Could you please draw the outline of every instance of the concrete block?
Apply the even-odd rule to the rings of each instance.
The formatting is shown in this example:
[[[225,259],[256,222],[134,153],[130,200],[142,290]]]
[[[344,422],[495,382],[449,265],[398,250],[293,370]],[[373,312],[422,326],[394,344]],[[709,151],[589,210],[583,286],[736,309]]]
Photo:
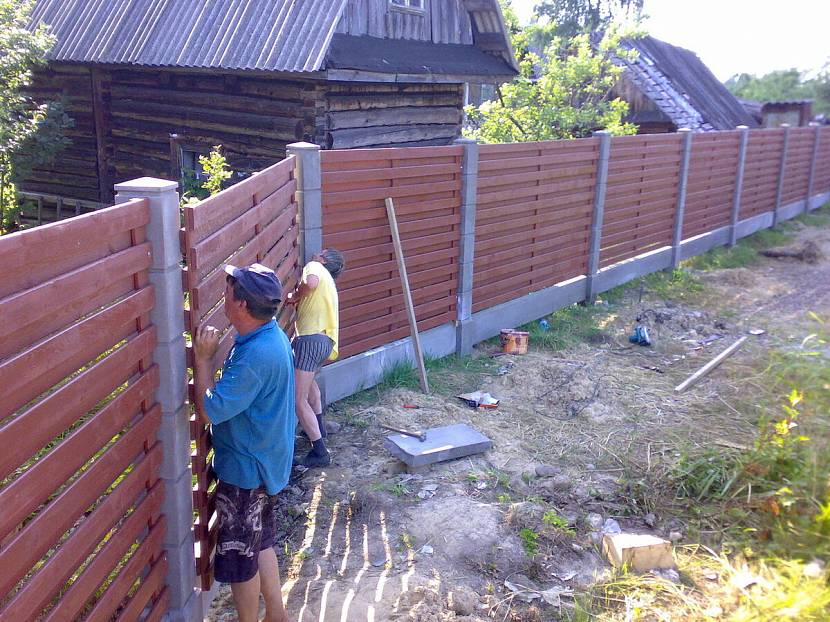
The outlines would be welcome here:
[[[395,456],[411,467],[416,468],[431,464],[487,451],[492,447],[492,441],[476,430],[465,424],[457,424],[425,430],[426,440],[422,442],[415,438],[398,434],[388,436],[385,442],[385,447]]]
[[[165,489],[165,497],[162,503],[162,512],[167,518],[167,530],[163,541],[165,549],[178,548],[184,544],[193,547],[193,537],[192,533],[193,517],[192,479],[190,469],[186,469],[176,480],[164,479]]]
[[[742,238],[752,234],[759,230],[771,227],[773,223],[773,216],[772,212],[767,212],[743,220],[738,222],[736,226],[736,234],[737,238]]]
[[[187,389],[187,376],[184,338],[181,336],[174,341],[166,343],[158,343],[154,349],[154,361],[159,367],[159,386],[157,390],[156,398],[166,412],[170,412],[184,403]]]
[[[648,252],[601,269],[595,278],[593,292],[597,294],[610,289],[640,276],[671,267],[672,255],[672,247],[668,246]]]
[[[812,196],[809,202],[809,209],[811,210],[816,209],[822,206],[830,200],[830,192],[820,194]]]
[[[320,207],[321,205],[322,193],[319,188],[313,189],[305,188],[298,193],[298,203],[301,197],[303,206],[301,219],[304,227],[307,229],[320,229],[322,226],[322,216]]]
[[[675,567],[671,543],[658,537],[646,534],[636,534],[621,533],[604,535],[602,546],[604,555],[614,567],[619,568],[624,565],[637,572],[646,572],[653,569],[663,569]]]
[[[718,246],[725,246],[730,242],[731,226],[726,226],[719,229],[684,240],[681,246],[681,251],[680,255],[682,260],[698,255]],[[740,226],[735,228],[737,237],[740,237]]]
[[[162,413],[161,422],[158,434],[158,438],[163,442],[163,459],[159,474],[166,480],[177,480],[185,471],[189,472],[190,450],[190,439],[188,415],[190,409],[186,406],[182,406],[177,413]]]
[[[183,306],[184,298],[182,289],[181,268],[178,263],[166,269],[151,269],[148,274],[150,282],[153,284],[156,303],[150,313],[151,322],[157,327],[157,342],[161,343],[170,342],[181,339],[184,328]]]
[[[465,356],[471,354],[475,343],[474,319],[469,318],[458,321],[456,325],[456,352],[460,355]]]
[[[806,211],[806,200],[801,200],[799,201],[793,202],[783,206],[779,210],[779,221],[791,219]]]
[[[320,146],[312,143],[305,142],[289,143],[286,148],[287,155],[296,157],[297,161],[297,178],[300,186],[304,190],[321,188],[320,151]]]
[[[186,541],[180,546],[173,548],[166,548],[168,560],[168,567],[166,583],[170,592],[170,610],[182,609],[186,611],[196,605],[189,603],[194,594],[198,595],[196,588],[196,573],[193,541]]]
[[[169,608],[163,617],[164,622],[204,622],[210,603],[205,601],[205,594],[198,590],[194,590],[181,608]]]
[[[140,178],[115,185],[116,194],[115,203],[122,203],[134,198],[147,198],[150,202],[150,222],[145,233],[153,248],[153,257],[152,268],[163,269],[180,263],[181,257],[179,239],[179,229],[180,225],[178,182],[151,178]]]

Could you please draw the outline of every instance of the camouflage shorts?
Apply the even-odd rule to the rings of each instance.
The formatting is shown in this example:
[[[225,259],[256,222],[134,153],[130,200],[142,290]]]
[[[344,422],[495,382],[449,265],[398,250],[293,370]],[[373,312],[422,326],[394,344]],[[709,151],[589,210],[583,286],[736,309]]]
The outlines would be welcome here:
[[[215,580],[225,583],[238,583],[246,581],[254,577],[258,571],[258,560],[259,552],[276,545],[276,496],[269,496],[262,487],[254,490],[240,488],[220,481],[217,488],[216,503],[219,525],[215,565]]]

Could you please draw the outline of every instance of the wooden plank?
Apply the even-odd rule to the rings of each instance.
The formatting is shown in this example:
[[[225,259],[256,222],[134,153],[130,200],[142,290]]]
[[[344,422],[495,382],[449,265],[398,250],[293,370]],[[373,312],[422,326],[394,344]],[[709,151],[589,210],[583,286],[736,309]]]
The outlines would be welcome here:
[[[66,582],[82,565],[95,548],[117,523],[135,498],[145,490],[145,483],[152,473],[147,470],[154,463],[145,456],[136,468],[80,525],[72,535],[69,546],[62,546],[20,590],[0,613],[3,618],[24,620],[35,619],[64,586]],[[71,622],[78,619],[85,605],[125,555],[134,542],[140,538],[148,523],[157,521],[164,495],[164,482],[157,481],[134,511],[115,531],[82,572],[60,596],[59,604],[53,608],[46,620]],[[153,449],[160,454],[160,444]]]
[[[355,150],[326,150],[320,152],[322,165],[333,163],[351,163],[365,161],[392,159],[400,161],[425,158],[430,159],[438,157],[460,157],[464,154],[462,146],[454,146],[436,147],[390,148],[374,148]]]
[[[6,267],[4,277],[0,282],[0,298],[24,289],[29,289],[49,279],[124,249],[130,246],[129,231],[145,226],[149,221],[149,207],[146,199],[135,199],[129,202],[63,221],[5,235],[0,240],[0,263]]]
[[[407,276],[406,265],[395,215],[393,198],[386,198],[386,205],[398,269],[404,296],[405,305],[410,327],[412,342],[419,374],[421,388],[424,393],[429,394],[430,390],[426,373],[412,297]]]
[[[0,360],[50,334],[94,310],[134,290],[133,275],[149,268],[151,260],[149,243],[131,247],[74,270],[70,270],[29,289],[20,291],[0,300],[0,305],[5,321],[0,324]],[[57,299],[61,305],[53,304]]]
[[[292,179],[294,164],[292,156],[256,174],[249,178],[222,191],[195,205],[184,208],[186,227],[189,245],[193,245],[219,229],[253,207],[258,195],[264,196],[282,188]]]
[[[134,417],[141,413],[143,403],[152,403],[159,382],[158,367],[154,365],[148,371],[50,451],[30,466],[18,477],[0,490],[0,507],[8,508],[0,517],[0,541],[33,511],[43,503],[102,447],[121,431]]]
[[[0,574],[0,593],[7,593],[33,566],[75,522],[84,512],[133,461],[146,445],[152,445],[159,427],[161,414],[160,408],[156,406],[149,412],[91,465],[88,469],[67,487],[0,550],[0,564],[4,569],[4,573]],[[152,484],[157,478],[153,469],[152,474],[145,479],[144,484]]]
[[[337,191],[337,184],[344,184],[353,185],[358,182],[414,178],[432,175],[460,175],[460,168],[454,163],[443,164],[420,166],[393,166],[345,171],[331,171],[322,173],[322,185],[324,192],[328,192],[330,187]]]
[[[45,398],[0,427],[0,443],[5,449],[0,455],[0,479],[4,479],[42,447],[90,410],[113,390],[138,372],[139,361],[151,355],[156,340],[156,330],[154,326],[150,326],[107,357],[95,363]]]
[[[167,569],[167,561],[166,557],[162,557],[152,565],[148,574],[142,577],[140,585],[138,589],[127,601],[126,605],[120,612],[116,620],[118,622],[130,622],[141,619],[141,615],[145,608],[153,602],[154,594],[164,588],[164,580]],[[151,553],[151,558],[156,556]]]
[[[166,568],[166,558],[162,556],[163,523],[159,522],[151,528],[147,537],[139,546],[106,589],[86,618],[84,622],[110,622],[113,616],[137,579],[142,578],[144,568],[150,563],[150,572],[143,577],[143,581],[149,582],[155,586],[160,587]],[[140,618],[131,618],[135,620]]]
[[[0,399],[0,412],[13,412],[56,384],[103,352],[136,331],[135,319],[150,312],[154,303],[153,288],[149,286],[132,294],[114,305],[94,314],[42,341],[38,344],[0,363],[0,386],[5,387]]]
[[[443,192],[460,192],[461,184],[460,178],[449,181],[429,184],[415,183],[411,184],[369,189],[334,192],[327,192],[323,194],[322,202],[324,207],[329,205],[336,204],[342,205],[377,200],[381,200],[390,195],[394,198],[412,196],[427,196]]]

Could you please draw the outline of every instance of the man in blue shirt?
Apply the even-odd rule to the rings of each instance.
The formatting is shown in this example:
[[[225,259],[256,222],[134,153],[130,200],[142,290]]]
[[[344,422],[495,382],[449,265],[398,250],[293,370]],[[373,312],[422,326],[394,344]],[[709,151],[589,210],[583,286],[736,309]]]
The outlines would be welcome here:
[[[257,622],[259,609],[259,594],[263,594],[268,622],[288,622],[282,598],[277,556],[273,548],[276,543],[276,494],[286,486],[292,465],[295,419],[293,356],[287,337],[273,319],[282,296],[281,284],[273,271],[257,263],[245,268],[225,267],[227,273],[224,300],[224,312],[237,333],[234,345],[224,363],[220,380],[214,386],[212,360],[219,346],[220,332],[212,326],[199,326],[194,334],[195,382],[196,409],[202,421],[211,426],[214,454],[213,466],[219,480],[216,499],[219,529],[215,562],[215,578],[221,582],[230,583],[240,622]]]

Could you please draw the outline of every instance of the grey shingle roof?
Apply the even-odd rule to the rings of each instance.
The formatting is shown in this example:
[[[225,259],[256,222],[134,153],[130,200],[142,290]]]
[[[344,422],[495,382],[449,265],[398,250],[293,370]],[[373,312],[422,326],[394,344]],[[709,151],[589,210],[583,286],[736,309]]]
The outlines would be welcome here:
[[[37,0],[31,23],[47,23],[58,41],[49,57],[53,60],[72,62],[260,70],[295,72],[307,72],[320,70],[339,17],[348,0]]]
[[[675,125],[701,131],[734,129],[738,125],[746,125],[752,128],[758,127],[757,122],[693,52],[648,36],[626,41],[627,45],[638,51],[639,57],[635,62],[621,61],[625,65],[629,79],[642,90]]]

